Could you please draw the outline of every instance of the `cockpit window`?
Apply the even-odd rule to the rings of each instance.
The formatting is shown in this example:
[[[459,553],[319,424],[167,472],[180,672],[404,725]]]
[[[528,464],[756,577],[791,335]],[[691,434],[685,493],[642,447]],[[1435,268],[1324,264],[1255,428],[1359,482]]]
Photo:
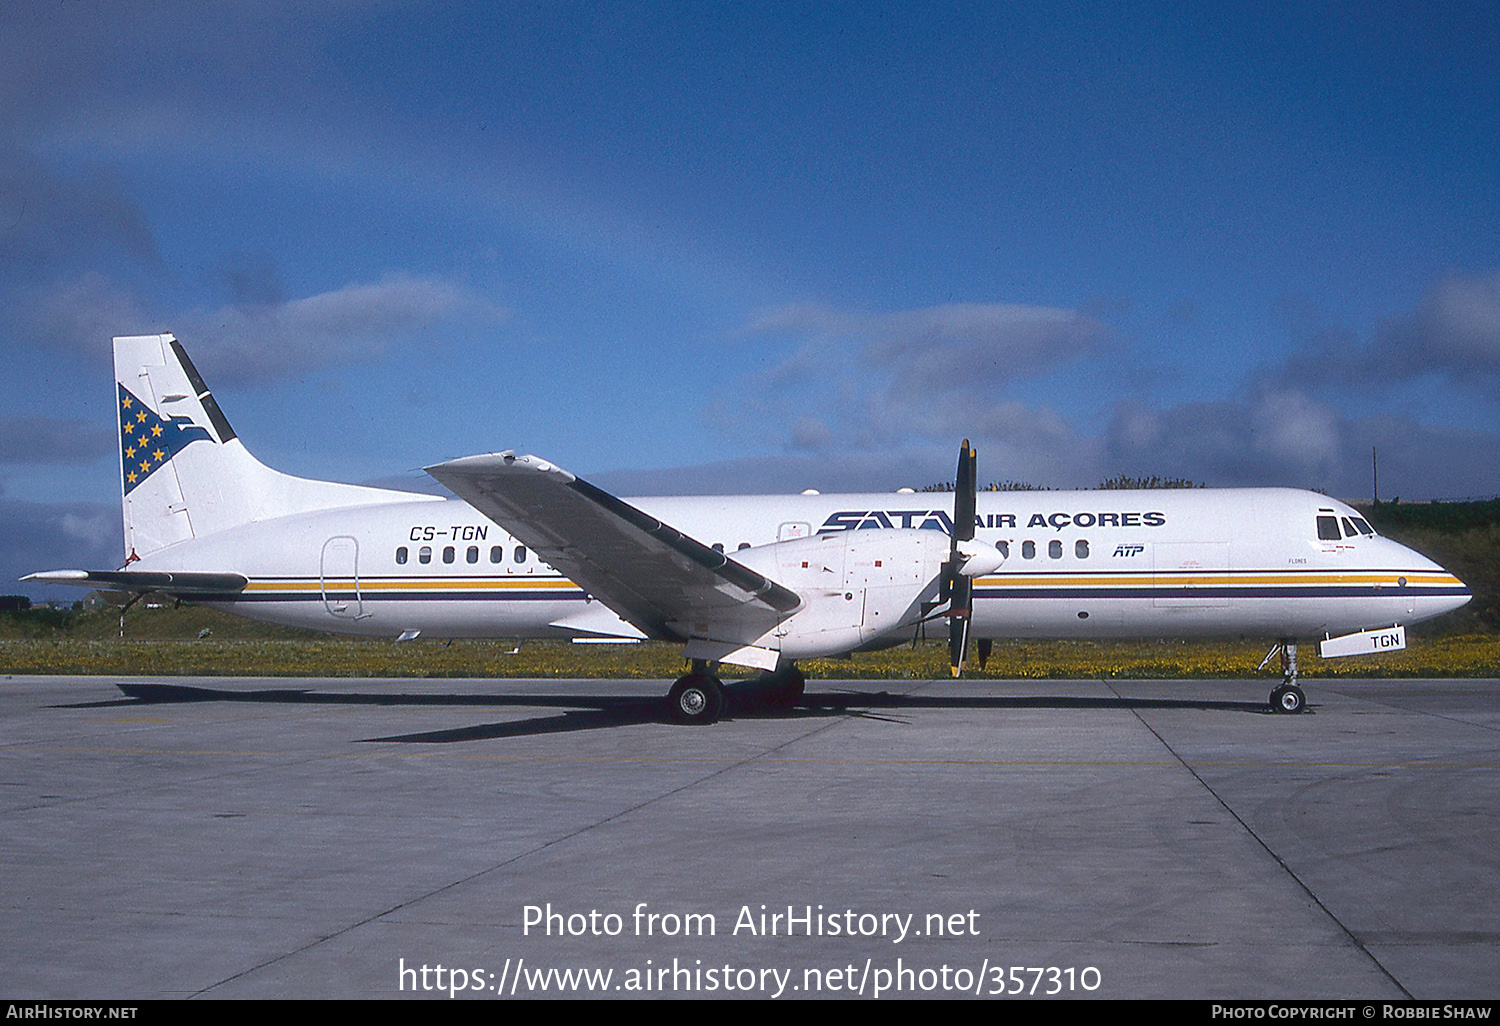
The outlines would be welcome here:
[[[1342,536],[1340,530],[1337,516],[1317,516],[1317,535],[1320,540],[1340,540]]]
[[[1373,536],[1375,533],[1372,527],[1364,519],[1355,517],[1353,520],[1354,525],[1362,535]]]
[[[1358,532],[1352,522],[1348,517],[1341,518],[1345,538],[1352,538],[1356,536]]]

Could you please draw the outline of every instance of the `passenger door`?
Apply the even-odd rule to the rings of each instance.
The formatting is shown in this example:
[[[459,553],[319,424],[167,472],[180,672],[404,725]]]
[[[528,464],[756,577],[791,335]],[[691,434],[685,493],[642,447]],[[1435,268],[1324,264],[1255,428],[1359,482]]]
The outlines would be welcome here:
[[[326,610],[333,616],[350,619],[360,619],[367,615],[363,610],[361,589],[358,574],[358,542],[352,536],[336,536],[328,539],[323,545],[320,562],[320,588]]]

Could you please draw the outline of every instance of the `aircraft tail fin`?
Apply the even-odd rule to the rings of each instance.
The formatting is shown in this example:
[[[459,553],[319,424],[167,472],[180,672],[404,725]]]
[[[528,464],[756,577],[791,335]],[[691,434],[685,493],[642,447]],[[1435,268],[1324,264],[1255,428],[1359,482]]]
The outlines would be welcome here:
[[[426,499],[419,494],[298,478],[272,470],[253,457],[239,439],[181,344],[170,334],[114,338],[114,350],[124,532],[127,562],[172,544],[266,518],[331,508]]]

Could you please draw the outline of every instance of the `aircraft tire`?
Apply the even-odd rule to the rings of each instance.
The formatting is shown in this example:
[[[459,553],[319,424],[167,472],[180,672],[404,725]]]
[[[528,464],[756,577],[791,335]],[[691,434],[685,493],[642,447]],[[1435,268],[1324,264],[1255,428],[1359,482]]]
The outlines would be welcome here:
[[[686,725],[705,725],[717,722],[722,714],[725,699],[723,687],[719,680],[707,674],[688,674],[675,682],[669,693],[668,700],[671,717],[675,722]]]
[[[783,708],[792,708],[801,702],[805,692],[805,675],[794,666],[777,675],[773,693],[775,706]]]
[[[1271,707],[1274,712],[1286,714],[1297,714],[1303,712],[1305,708],[1305,696],[1302,689],[1294,685],[1284,685],[1273,690],[1270,701]]]

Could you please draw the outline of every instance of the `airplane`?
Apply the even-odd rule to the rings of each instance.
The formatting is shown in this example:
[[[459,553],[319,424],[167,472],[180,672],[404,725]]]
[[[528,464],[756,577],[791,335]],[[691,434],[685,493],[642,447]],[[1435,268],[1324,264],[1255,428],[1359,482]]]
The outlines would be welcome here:
[[[1462,581],[1428,558],[1375,532],[1356,509],[1320,493],[1286,488],[977,492],[976,452],[963,442],[952,498],[931,492],[619,498],[536,456],[507,451],[456,458],[425,468],[458,498],[300,478],[266,467],[242,443],[176,337],[162,334],[114,338],[125,562],[115,570],[57,570],[30,574],[22,580],[166,596],[277,624],[376,637],[654,639],[680,644],[691,668],[669,689],[668,708],[679,723],[713,724],[725,709],[721,662],[762,671],[777,701],[796,703],[806,682],[796,662],[913,642],[933,623],[947,622],[951,673],[959,677],[973,640],[982,666],[997,639],[1262,637],[1275,642],[1262,667],[1279,653],[1283,678],[1268,700],[1278,713],[1301,713],[1306,697],[1298,684],[1297,639],[1316,638],[1325,657],[1405,648],[1405,626],[1457,609],[1472,597]]]

